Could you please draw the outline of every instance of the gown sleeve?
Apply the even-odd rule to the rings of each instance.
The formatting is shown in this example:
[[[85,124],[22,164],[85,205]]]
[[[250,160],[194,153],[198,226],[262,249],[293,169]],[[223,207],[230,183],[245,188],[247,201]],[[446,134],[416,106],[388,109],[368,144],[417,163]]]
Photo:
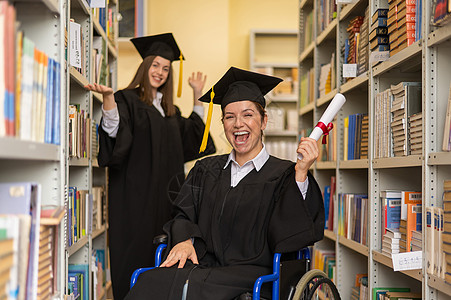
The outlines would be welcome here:
[[[122,91],[115,92],[115,99],[119,113],[120,119],[119,128],[115,139],[111,137],[103,130],[102,126],[99,126],[99,150],[98,159],[99,165],[103,167],[107,166],[112,167],[120,167],[127,157],[131,147],[133,139],[132,127],[133,127],[132,117],[125,93]]]
[[[308,176],[309,184],[305,201],[302,201],[302,195],[295,181],[294,172],[294,166],[287,173],[280,188],[273,212],[270,221],[268,235],[268,239],[271,250],[276,253],[284,253],[297,251],[322,239],[324,234],[324,223],[325,221],[323,201],[321,192],[317,183],[309,171]]]
[[[204,256],[206,252],[206,245],[202,237],[201,231],[197,223],[198,221],[198,211],[202,189],[201,184],[203,173],[201,164],[198,160],[188,175],[173,205],[173,219],[166,223],[163,228],[168,237],[168,242],[169,248],[171,248],[178,243],[191,238],[195,239],[194,247],[195,247],[198,258],[200,258]]]
[[[191,161],[216,152],[216,149],[213,140],[209,134],[207,144],[205,151],[199,154],[199,149],[202,141],[205,125],[203,121],[198,114],[194,112],[187,118],[182,117],[179,109],[176,106],[176,113],[178,120],[183,145],[184,161],[186,162]]]

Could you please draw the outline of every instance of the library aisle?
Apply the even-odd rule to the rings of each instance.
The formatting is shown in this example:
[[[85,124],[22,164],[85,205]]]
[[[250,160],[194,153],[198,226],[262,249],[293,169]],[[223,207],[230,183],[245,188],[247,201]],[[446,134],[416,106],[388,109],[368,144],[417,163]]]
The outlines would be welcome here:
[[[300,135],[308,135],[335,94],[340,91],[348,100],[334,121],[334,134],[328,136],[329,144],[322,147],[322,153],[313,171],[324,192],[326,212],[325,239],[314,246],[314,266],[324,270],[335,282],[343,299],[396,299],[395,294],[413,299],[451,299],[451,233],[448,203],[451,199],[451,161],[450,144],[451,74],[448,67],[450,63],[451,28],[449,22],[451,11],[448,1],[400,0],[361,0],[335,4],[333,0],[301,0],[299,4],[300,28],[299,41]]]

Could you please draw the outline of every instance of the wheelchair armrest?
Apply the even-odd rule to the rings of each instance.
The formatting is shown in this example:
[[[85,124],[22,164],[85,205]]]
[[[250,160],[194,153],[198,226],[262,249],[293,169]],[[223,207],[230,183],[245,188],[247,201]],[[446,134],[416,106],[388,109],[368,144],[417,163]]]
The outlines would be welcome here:
[[[153,240],[153,244],[157,245],[160,244],[167,244],[167,242],[168,236],[165,234],[160,234],[162,235],[155,236]]]
[[[146,268],[140,268],[134,271],[132,275],[130,285],[130,290],[133,287],[141,273],[142,273],[149,270],[156,268],[154,267],[150,267]]]

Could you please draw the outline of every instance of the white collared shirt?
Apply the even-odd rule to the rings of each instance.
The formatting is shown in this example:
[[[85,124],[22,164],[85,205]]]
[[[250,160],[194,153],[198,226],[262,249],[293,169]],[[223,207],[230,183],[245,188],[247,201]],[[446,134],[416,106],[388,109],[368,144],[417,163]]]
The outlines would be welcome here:
[[[111,138],[116,138],[120,120],[118,111],[117,106],[110,110],[104,110],[103,105],[102,106],[102,117],[103,115],[102,124],[102,128]],[[163,117],[165,117],[164,109],[162,107],[161,103],[163,95],[161,92],[157,92],[156,97],[153,101],[153,104]],[[193,111],[198,114],[202,119],[204,115],[204,107],[200,105],[196,105],[193,107]]]
[[[231,162],[231,186],[236,187],[241,180],[255,168],[258,173],[270,157],[268,153],[264,144],[263,143],[263,148],[256,157],[248,161],[240,167],[238,163],[236,162],[235,158],[235,154],[234,150],[232,150],[224,167],[224,170]],[[308,177],[304,182],[300,182],[296,181],[298,187],[302,194],[305,200],[308,188]]]

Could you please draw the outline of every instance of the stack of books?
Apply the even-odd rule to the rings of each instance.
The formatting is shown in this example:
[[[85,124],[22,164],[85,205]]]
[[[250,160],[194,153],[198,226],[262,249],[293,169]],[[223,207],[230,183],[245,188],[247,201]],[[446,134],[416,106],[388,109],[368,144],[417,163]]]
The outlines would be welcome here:
[[[367,159],[368,157],[368,146],[369,126],[369,122],[368,115],[364,115],[362,119],[361,126],[361,136],[360,155],[360,159]]]
[[[399,253],[407,252],[407,220],[405,219],[400,219],[399,231],[401,236],[399,242]]]
[[[372,16],[369,38],[370,42],[370,51],[389,51],[389,42],[387,24],[387,17],[388,9],[378,9]]]
[[[421,155],[422,153],[422,143],[423,141],[422,136],[423,138],[422,129],[422,112],[421,112],[414,114],[409,117],[409,135],[410,141],[409,139],[410,147],[410,154],[413,155]]]
[[[410,142],[407,121],[408,117],[416,113],[421,112],[421,82],[401,82],[395,85],[391,85],[391,91],[393,95],[393,99],[390,111],[392,115],[391,125],[393,148],[394,156],[406,156],[410,154]]]
[[[369,7],[367,7],[365,11],[365,15],[363,21],[363,22],[360,28],[360,35],[359,39],[357,56],[358,70],[358,75],[365,73],[368,69],[369,53]]]
[[[387,229],[385,234],[383,235],[382,248],[382,253],[390,257],[394,254],[400,253],[400,244],[401,234],[398,230],[394,229]]]
[[[49,299],[53,292],[53,260],[54,238],[53,227],[49,226],[45,226],[41,225],[40,228],[39,251],[38,274],[37,299]]]
[[[388,24],[388,31],[390,38],[390,56],[394,55],[403,49],[415,42],[415,31],[416,23],[415,25],[416,7],[416,0],[389,0]]]
[[[435,0],[433,1],[432,12],[432,18],[433,16],[432,24],[435,26],[442,26],[450,22],[451,20],[451,3],[450,1],[442,0]]]
[[[451,180],[444,180],[443,212],[444,220],[443,224],[442,237],[442,241],[443,245],[442,252],[444,257],[442,259],[442,265],[444,269],[443,271],[445,280],[447,283],[451,284]]]
[[[345,52],[345,61],[349,64],[356,64],[358,60],[357,59],[357,51],[360,38],[360,29],[362,25],[364,20],[364,16],[355,16],[350,22],[347,28],[347,31],[349,35],[348,42],[349,40],[349,51]]]
[[[413,231],[412,232],[411,249],[411,251],[422,251],[422,231],[419,231],[415,230]]]

